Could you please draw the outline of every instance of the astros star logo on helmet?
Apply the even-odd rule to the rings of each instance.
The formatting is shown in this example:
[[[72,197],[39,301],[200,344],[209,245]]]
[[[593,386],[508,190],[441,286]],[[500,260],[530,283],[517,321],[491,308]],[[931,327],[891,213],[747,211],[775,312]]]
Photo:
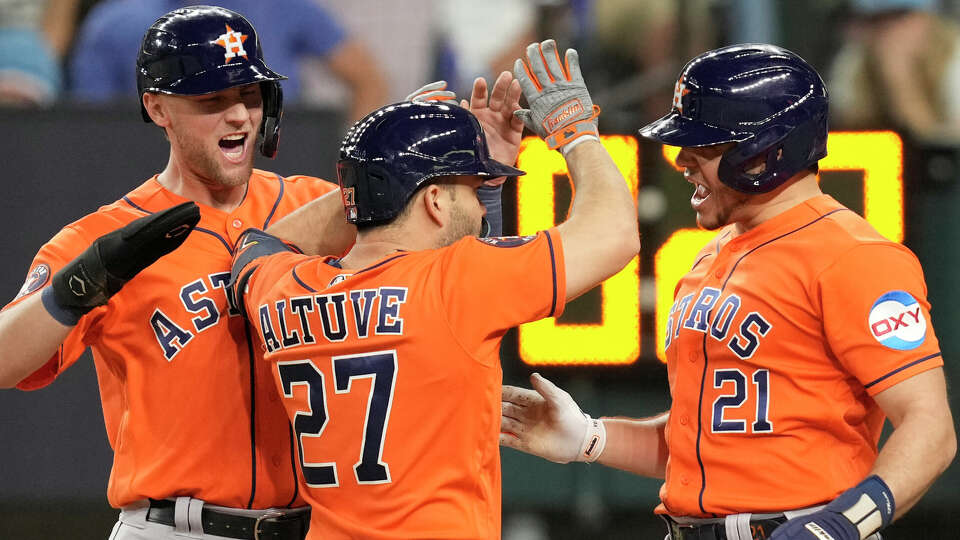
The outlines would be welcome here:
[[[676,82],[675,86],[672,105],[679,113],[683,114],[683,108],[682,97],[691,92],[686,88],[685,83],[683,77]]]
[[[214,43],[225,48],[225,62],[228,63],[234,58],[240,56],[247,60],[247,54],[242,44],[250,37],[234,30],[229,25],[225,25],[226,29],[225,33],[220,35]]]

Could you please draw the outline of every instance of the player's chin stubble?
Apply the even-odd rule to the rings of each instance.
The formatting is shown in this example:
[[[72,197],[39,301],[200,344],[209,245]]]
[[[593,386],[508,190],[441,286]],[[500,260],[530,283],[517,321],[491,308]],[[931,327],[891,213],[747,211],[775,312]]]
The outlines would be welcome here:
[[[451,221],[446,232],[441,238],[439,247],[444,247],[450,245],[467,236],[478,236],[482,229],[482,221],[473,218],[466,212],[458,208],[453,208],[451,216]]]
[[[707,212],[697,212],[697,222],[700,227],[707,230],[716,230],[732,223],[735,218],[736,211],[747,203],[749,196],[738,192],[724,193],[724,187],[714,191],[711,197],[716,196],[716,199],[708,202]]]
[[[232,172],[225,171],[216,156],[204,150],[202,142],[187,134],[175,133],[177,141],[188,164],[206,183],[229,187],[233,187],[245,184],[249,179],[252,169],[252,157],[241,168]]]

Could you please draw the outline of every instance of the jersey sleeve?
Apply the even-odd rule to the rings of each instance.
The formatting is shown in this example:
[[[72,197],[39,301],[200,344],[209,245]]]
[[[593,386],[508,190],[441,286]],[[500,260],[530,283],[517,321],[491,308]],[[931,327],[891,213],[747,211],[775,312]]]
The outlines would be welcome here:
[[[21,302],[28,297],[39,293],[44,287],[49,286],[52,276],[64,266],[75,258],[92,243],[73,227],[68,227],[63,229],[52,239],[40,249],[31,264],[26,281],[15,298],[2,309],[6,310]],[[105,311],[106,307],[98,307],[85,315],[68,335],[56,353],[40,368],[19,383],[17,387],[23,390],[33,390],[49,385],[60,373],[74,363],[82,354],[89,344],[93,342],[98,328],[98,322]]]
[[[274,286],[278,282],[293,269],[296,264],[304,260],[306,256],[290,251],[280,251],[272,254],[254,259],[247,264],[247,275],[245,291],[241,296],[243,305],[240,306],[250,320],[254,321],[258,316],[258,311],[263,298],[270,293]]]
[[[561,315],[565,306],[566,284],[562,244],[558,231],[554,228],[531,236],[518,237],[464,238],[448,248],[442,260],[442,300],[455,331],[459,336],[468,336],[468,344],[473,345],[491,335],[500,334],[517,325],[547,317]]]
[[[820,275],[818,282],[824,329],[829,346],[841,364],[862,383],[869,394],[874,395],[918,373],[943,365],[938,341],[932,324],[926,286],[919,261],[909,250],[900,245],[877,243],[860,245],[846,252]]]

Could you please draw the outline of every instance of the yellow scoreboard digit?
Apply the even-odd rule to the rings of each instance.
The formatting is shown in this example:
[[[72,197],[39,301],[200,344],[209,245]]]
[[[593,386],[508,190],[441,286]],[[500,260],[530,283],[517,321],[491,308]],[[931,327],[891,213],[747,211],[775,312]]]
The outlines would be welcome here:
[[[519,328],[519,352],[522,360],[529,365],[619,365],[633,363],[641,354],[639,306],[640,287],[639,258],[635,258],[625,269],[601,285],[602,322],[591,324],[560,324],[552,318],[523,325]],[[832,132],[828,140],[828,156],[820,162],[820,171],[863,170],[863,216],[882,234],[893,241],[902,242],[904,233],[902,141],[896,133],[885,132]],[[561,220],[554,215],[554,176],[567,174],[565,162],[559,152],[551,151],[539,138],[527,138],[522,143],[518,166],[529,173],[517,185],[518,234],[529,234],[552,226]],[[665,362],[663,338],[676,283],[689,269],[695,256],[715,233],[692,228],[675,230],[655,253],[653,270],[656,286],[656,356]],[[602,136],[603,143],[626,179],[635,196],[640,182],[638,173],[639,147],[633,136]],[[673,166],[679,148],[663,146],[663,157]]]
[[[605,281],[601,286],[601,306],[602,322],[597,324],[560,324],[553,317],[519,326],[519,355],[524,362],[531,365],[630,364],[640,356],[639,291],[639,257],[635,257],[622,271]],[[518,234],[525,235],[551,227],[564,220],[554,215],[554,176],[567,174],[566,162],[559,152],[550,150],[540,138],[526,138],[521,145],[518,167],[528,173],[517,184]],[[636,196],[639,182],[638,165],[638,142],[633,136],[604,136],[602,142],[625,178],[632,193]]]

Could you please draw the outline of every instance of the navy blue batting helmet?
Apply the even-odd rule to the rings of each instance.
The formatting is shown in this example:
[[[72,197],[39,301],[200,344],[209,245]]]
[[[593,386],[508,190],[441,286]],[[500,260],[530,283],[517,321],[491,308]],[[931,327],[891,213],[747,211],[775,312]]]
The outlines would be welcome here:
[[[490,158],[483,130],[475,116],[460,106],[426,102],[402,102],[377,109],[359,121],[350,129],[341,145],[337,173],[348,221],[355,224],[374,224],[387,222],[399,215],[418,188],[437,177],[446,176],[517,177],[525,172]]]
[[[260,83],[263,96],[264,118],[260,133],[263,139],[260,148],[262,154],[272,158],[276,155],[282,111],[282,91],[278,81],[286,78],[267,67],[256,30],[248,20],[238,13],[221,7],[209,6],[190,6],[169,12],[153,23],[144,36],[137,58],[137,81],[143,119],[147,122],[152,121],[142,105],[142,95],[147,92],[181,95],[202,95],[253,83]]]
[[[763,193],[771,191],[793,176],[826,156],[828,98],[824,84],[817,72],[798,55],[777,46],[762,44],[743,44],[720,48],[697,56],[684,67],[675,87],[672,112],[639,130],[641,136],[671,146],[696,147],[735,142],[735,146],[723,154],[718,171],[719,179],[732,188],[745,193]],[[764,157],[766,168],[758,174],[748,173],[745,168],[758,157]]]

